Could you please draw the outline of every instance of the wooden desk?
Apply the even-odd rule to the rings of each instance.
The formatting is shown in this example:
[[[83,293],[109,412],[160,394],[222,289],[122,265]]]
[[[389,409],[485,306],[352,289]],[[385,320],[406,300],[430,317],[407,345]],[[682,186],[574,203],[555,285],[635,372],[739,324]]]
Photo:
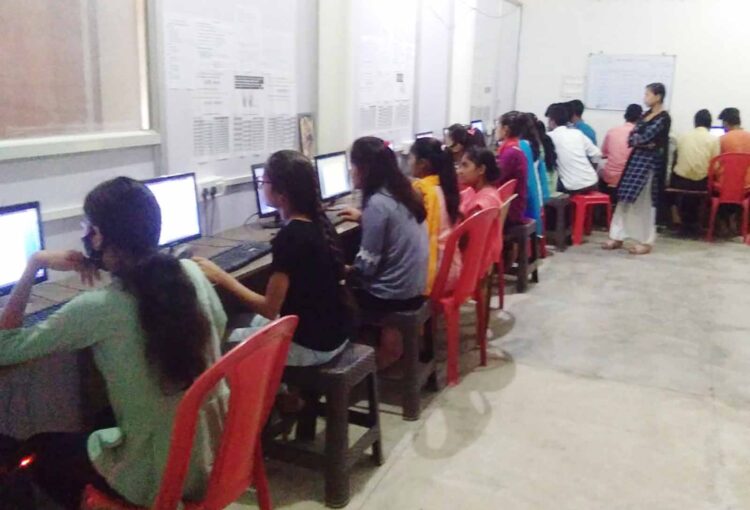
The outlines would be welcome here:
[[[105,391],[93,368],[89,352],[72,352],[55,354],[20,366],[0,368],[0,433],[22,439],[41,432],[90,430],[92,418],[101,406],[101,398]],[[223,232],[212,238],[202,238],[190,244],[196,256],[211,257],[246,241],[270,241],[278,230],[267,230],[256,226],[246,226]],[[87,289],[76,276],[53,283],[46,283],[35,286],[27,311],[28,314],[57,303],[68,301]],[[272,258],[269,254],[234,272],[233,276],[255,290],[264,291]],[[359,244],[359,225],[354,223],[343,223],[337,227],[346,250],[352,258]],[[229,314],[240,309],[230,296],[219,292]],[[102,281],[96,283],[95,288],[100,288],[109,284],[111,280],[107,274],[103,274]]]

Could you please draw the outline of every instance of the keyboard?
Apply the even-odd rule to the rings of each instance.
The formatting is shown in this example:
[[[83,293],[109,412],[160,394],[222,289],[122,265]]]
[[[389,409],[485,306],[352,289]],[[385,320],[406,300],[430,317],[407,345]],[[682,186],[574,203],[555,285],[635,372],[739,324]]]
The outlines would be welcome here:
[[[231,272],[247,265],[271,252],[271,244],[266,242],[246,242],[210,258],[211,260],[225,271]]]
[[[332,225],[336,226],[346,221],[345,219],[338,215],[339,211],[326,211],[326,213],[325,213]]]
[[[68,302],[63,302],[44,308],[33,313],[29,314],[24,317],[24,326],[29,327],[34,326],[48,319],[52,315],[65,305]]]

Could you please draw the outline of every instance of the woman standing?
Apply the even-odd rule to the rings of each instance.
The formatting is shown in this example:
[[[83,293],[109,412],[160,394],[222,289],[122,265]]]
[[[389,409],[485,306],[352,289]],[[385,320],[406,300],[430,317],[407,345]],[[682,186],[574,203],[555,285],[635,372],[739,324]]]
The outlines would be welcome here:
[[[618,204],[610,228],[610,240],[603,245],[604,249],[612,250],[622,248],[624,240],[631,239],[637,243],[629,249],[630,254],[640,255],[650,253],[656,238],[656,210],[659,192],[659,182],[666,169],[671,119],[663,104],[666,93],[665,85],[658,83],[652,83],[646,87],[644,102],[649,108],[629,136],[629,145],[633,149],[618,187]]]

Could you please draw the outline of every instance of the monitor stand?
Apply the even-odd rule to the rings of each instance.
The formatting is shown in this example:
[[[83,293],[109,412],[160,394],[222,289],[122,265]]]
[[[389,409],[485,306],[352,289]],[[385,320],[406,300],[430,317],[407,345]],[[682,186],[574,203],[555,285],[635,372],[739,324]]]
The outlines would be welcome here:
[[[194,255],[192,247],[188,244],[179,244],[181,245],[171,246],[168,249],[168,253],[174,257],[178,259],[188,259],[193,257]]]
[[[275,215],[270,218],[260,218],[259,225],[264,229],[281,229],[284,225],[279,215]]]

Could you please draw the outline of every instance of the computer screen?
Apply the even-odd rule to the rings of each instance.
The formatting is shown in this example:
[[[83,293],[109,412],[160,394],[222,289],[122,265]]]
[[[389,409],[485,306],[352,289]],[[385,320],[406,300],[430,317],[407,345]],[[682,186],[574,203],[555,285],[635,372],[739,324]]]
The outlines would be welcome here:
[[[478,129],[484,133],[485,132],[484,127],[483,121],[481,120],[472,120],[470,124],[472,128],[477,129]]]
[[[0,208],[0,236],[3,240],[3,245],[0,251],[0,295],[7,294],[21,277],[31,256],[36,252],[44,248],[39,202],[20,204]],[[38,270],[34,281],[38,283],[47,279],[47,270]]]
[[[266,199],[263,190],[264,164],[258,164],[251,167],[256,190],[256,203],[259,217],[266,218],[277,214],[277,210],[266,202]]]
[[[351,191],[351,184],[346,154],[344,151],[335,153],[318,156],[315,159],[320,189],[321,200],[332,200],[350,193]]]
[[[145,185],[151,190],[160,206],[162,223],[159,246],[171,246],[199,238],[201,234],[198,203],[196,189],[196,179],[194,173],[183,174],[158,178],[144,181]]]
[[[433,136],[433,132],[431,131],[427,131],[425,132],[416,133],[415,135],[415,139],[426,138],[432,138]]]
[[[710,129],[710,133],[717,138],[722,136],[726,134],[725,130],[723,126],[712,126]]]

